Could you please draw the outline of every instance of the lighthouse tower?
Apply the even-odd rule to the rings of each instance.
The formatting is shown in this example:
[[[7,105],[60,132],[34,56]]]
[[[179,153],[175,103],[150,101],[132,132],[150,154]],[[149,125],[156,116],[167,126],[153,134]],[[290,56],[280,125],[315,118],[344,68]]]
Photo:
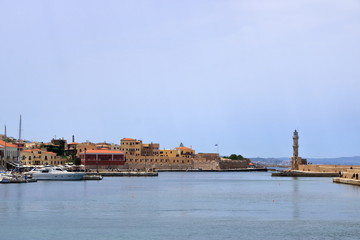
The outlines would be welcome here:
[[[307,163],[306,159],[302,159],[299,155],[298,148],[299,150],[299,145],[298,140],[299,142],[299,136],[297,130],[295,130],[293,134],[293,155],[291,158],[291,170],[299,170],[299,165],[306,164],[308,164]]]

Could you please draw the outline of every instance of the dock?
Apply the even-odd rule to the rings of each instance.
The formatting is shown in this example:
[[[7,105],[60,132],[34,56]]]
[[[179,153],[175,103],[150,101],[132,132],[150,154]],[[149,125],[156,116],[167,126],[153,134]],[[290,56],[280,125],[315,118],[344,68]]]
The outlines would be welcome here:
[[[300,171],[288,170],[286,171],[276,172],[272,173],[272,176],[275,177],[336,177],[340,174],[332,172],[312,172]]]
[[[240,169],[221,169],[211,170],[193,169],[158,169],[158,172],[259,172],[268,171],[268,169],[266,168],[244,168]]]
[[[83,176],[83,180],[101,180],[103,179],[102,175],[98,174],[87,174]]]
[[[1,179],[0,184],[4,184],[21,183],[26,183],[37,182],[37,180],[35,179],[27,178],[27,179],[23,177],[10,177],[12,178]]]
[[[158,176],[158,172],[154,172],[138,171],[102,171],[98,173],[90,173],[86,175],[90,175],[95,176],[110,177],[154,177]],[[98,180],[99,179],[95,179],[93,180]],[[94,179],[90,179],[92,180]]]
[[[360,180],[346,178],[336,177],[334,179],[333,177],[333,182],[335,183],[344,184],[355,185],[360,186]]]

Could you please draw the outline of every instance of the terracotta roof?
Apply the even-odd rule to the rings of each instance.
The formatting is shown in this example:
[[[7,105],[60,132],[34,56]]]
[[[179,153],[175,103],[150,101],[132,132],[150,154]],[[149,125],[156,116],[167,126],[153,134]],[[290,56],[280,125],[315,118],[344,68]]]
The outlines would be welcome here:
[[[77,145],[79,143],[75,142],[70,142],[72,143],[68,143],[68,145]]]
[[[135,141],[135,139],[131,138],[124,138],[121,140],[128,141]]]
[[[56,153],[50,152],[43,152],[41,153],[47,154],[56,155]]]
[[[28,149],[26,150],[20,151],[23,152],[32,152],[34,150]]]
[[[178,149],[191,150],[193,149],[186,147],[177,147],[179,148],[175,148]]]
[[[56,155],[56,153],[52,152],[43,151],[39,149],[27,149],[22,151],[23,152],[30,152],[30,153],[34,151],[37,152],[37,151],[41,151],[43,155],[44,154],[47,154]]]
[[[88,150],[87,149],[86,154],[124,154],[124,152],[119,151],[103,150]],[[84,155],[86,153],[84,152],[80,153],[80,154]]]
[[[5,146],[8,147],[17,148],[18,146],[18,145],[6,142],[2,140],[0,140],[0,145],[4,146],[5,148]]]

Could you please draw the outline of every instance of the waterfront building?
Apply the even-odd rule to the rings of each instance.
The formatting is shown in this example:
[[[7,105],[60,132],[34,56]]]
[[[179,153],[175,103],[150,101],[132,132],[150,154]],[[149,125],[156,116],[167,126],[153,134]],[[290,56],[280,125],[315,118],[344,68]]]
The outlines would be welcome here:
[[[141,155],[144,156],[159,156],[159,152],[160,144],[156,143],[151,143],[149,144],[142,144],[141,151]]]
[[[131,138],[123,138],[121,141],[121,149],[126,155],[126,166],[130,169],[155,169],[178,170],[189,170],[193,169],[210,170],[231,169],[248,168],[249,166],[250,160],[221,160],[221,159],[218,153],[202,153],[196,154],[195,150],[185,146],[181,143],[180,146],[174,149],[167,149],[159,150],[161,145],[152,143],[148,144],[143,144],[142,141]]]
[[[7,168],[7,163],[14,163],[17,161],[18,151],[18,145],[16,144],[9,143],[2,140],[0,140],[0,166],[4,168]]]
[[[73,162],[76,158],[77,151],[77,147],[78,143],[73,141],[73,142],[67,144],[65,151],[65,156],[71,157],[70,158]]]
[[[194,150],[191,148],[186,147],[181,143],[179,147],[177,149],[176,147],[177,155],[178,157],[193,158],[195,155],[195,150]]]
[[[142,141],[131,138],[122,138],[120,142],[121,147],[121,151],[125,153],[128,156],[141,156],[142,145]]]
[[[111,148],[111,144],[104,142],[100,142],[102,143],[96,143],[95,145],[97,149],[105,149],[110,150]]]
[[[42,149],[29,149],[21,151],[20,157],[21,159],[22,165],[26,166],[47,165],[63,165],[66,163],[66,159],[56,155],[56,153],[47,151]]]
[[[176,157],[177,153],[177,150],[173,149],[162,149],[164,150],[159,150],[159,156],[164,157]]]
[[[79,157],[80,159],[80,154],[84,152],[85,150],[89,151],[90,150],[97,150],[97,148],[95,144],[90,142],[86,142],[84,143],[80,143],[76,144],[75,149],[76,147],[76,157]]]
[[[157,156],[128,156],[127,154],[126,159],[126,165],[127,165],[129,169],[163,169],[180,170],[193,169],[193,159],[183,157],[179,157]]]
[[[72,151],[72,150],[76,150],[77,148],[78,143],[76,142],[70,142],[72,143],[68,143],[67,146],[67,150]]]
[[[37,142],[33,141],[31,142],[25,142],[24,149],[31,149],[40,148],[40,147],[42,143],[41,142]]]
[[[125,155],[123,152],[119,151],[114,151],[102,149],[100,150],[94,149],[96,150],[87,150],[80,153],[81,164],[85,166],[87,170],[88,169],[113,169],[126,168],[125,165]]]
[[[114,143],[110,144],[110,150],[115,151],[121,151],[121,146],[118,144],[112,144]]]

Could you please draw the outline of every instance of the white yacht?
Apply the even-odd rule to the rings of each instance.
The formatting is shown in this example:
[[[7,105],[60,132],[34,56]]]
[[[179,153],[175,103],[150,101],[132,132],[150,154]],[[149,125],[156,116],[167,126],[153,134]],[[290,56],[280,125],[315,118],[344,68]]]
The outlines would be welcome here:
[[[85,173],[83,172],[69,172],[59,167],[46,167],[38,169],[34,169],[28,173],[32,174],[31,175],[33,179],[40,180],[62,180],[60,181],[69,180],[82,180]]]

